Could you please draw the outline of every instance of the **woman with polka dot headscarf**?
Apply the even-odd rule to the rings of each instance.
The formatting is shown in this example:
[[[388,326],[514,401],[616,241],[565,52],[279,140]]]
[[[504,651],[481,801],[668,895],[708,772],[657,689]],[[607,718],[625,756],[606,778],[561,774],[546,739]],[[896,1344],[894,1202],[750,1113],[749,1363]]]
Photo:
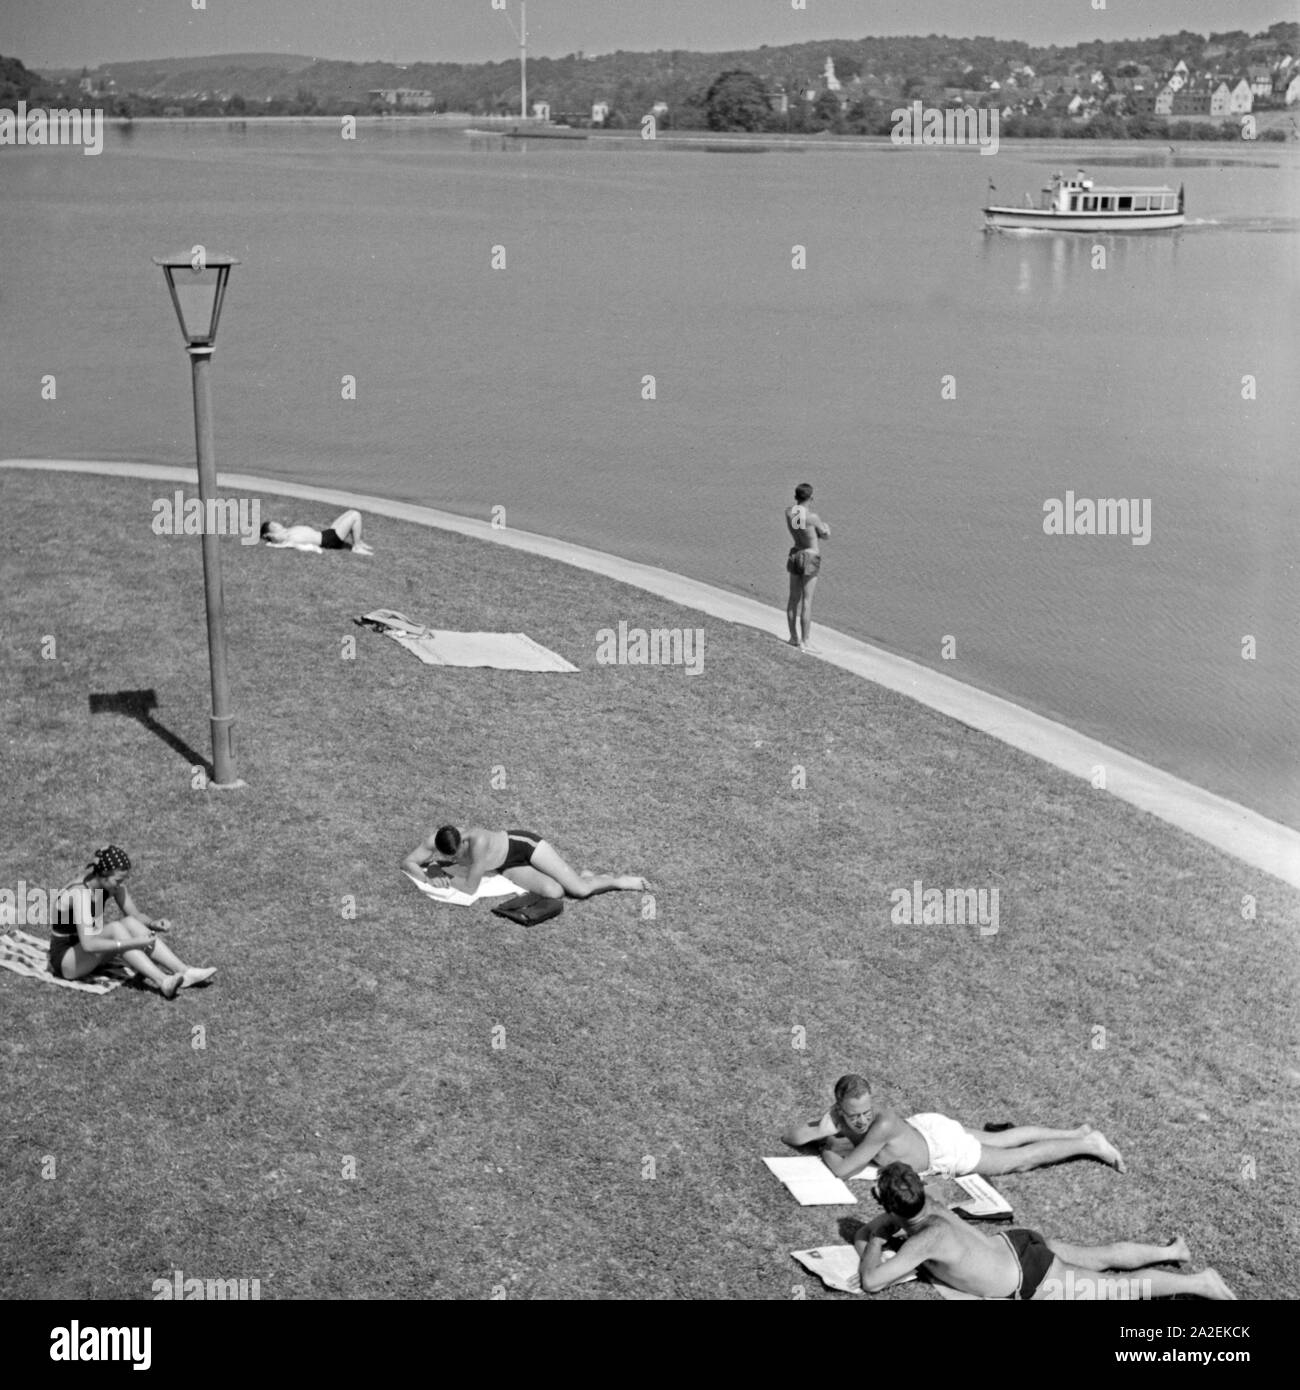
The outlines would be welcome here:
[[[211,980],[216,968],[188,968],[155,934],[168,929],[167,920],[147,918],[135,904],[124,884],[131,868],[128,854],[112,844],[97,851],[81,878],[66,885],[56,896],[48,961],[51,972],[71,981],[91,974],[116,957],[158,986],[165,998],[174,998],[179,989]],[[103,915],[105,894],[112,897],[121,912],[121,919],[105,925]]]

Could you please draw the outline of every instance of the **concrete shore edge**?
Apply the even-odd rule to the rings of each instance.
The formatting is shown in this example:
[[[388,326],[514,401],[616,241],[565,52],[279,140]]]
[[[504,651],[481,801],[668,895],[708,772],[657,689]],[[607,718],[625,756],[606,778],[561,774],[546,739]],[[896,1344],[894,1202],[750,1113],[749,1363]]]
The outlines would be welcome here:
[[[800,661],[822,660],[916,700],[934,710],[1090,783],[1097,765],[1105,768],[1106,795],[1114,796],[1284,882],[1300,889],[1300,833],[1023,707],[819,624],[816,637],[821,656],[802,656]],[[239,473],[221,472],[218,485],[230,491],[288,497],[385,516],[530,553],[621,582],[721,620],[758,629],[786,643],[785,612],[699,581],[572,543],[506,528],[410,503]],[[0,459],[2,469],[86,474],[196,486],[195,468],[127,462],[44,459]]]

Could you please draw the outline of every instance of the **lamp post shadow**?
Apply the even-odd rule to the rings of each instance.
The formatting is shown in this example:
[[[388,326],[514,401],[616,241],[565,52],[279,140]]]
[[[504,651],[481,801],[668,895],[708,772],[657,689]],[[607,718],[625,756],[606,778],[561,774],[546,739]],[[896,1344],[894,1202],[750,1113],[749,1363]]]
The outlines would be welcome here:
[[[154,718],[153,711],[158,708],[158,700],[154,689],[143,689],[89,694],[89,707],[91,715],[106,713],[122,714],[137,720],[147,729],[184,758],[190,766],[203,766],[208,782],[214,780],[214,766],[209,760]]]

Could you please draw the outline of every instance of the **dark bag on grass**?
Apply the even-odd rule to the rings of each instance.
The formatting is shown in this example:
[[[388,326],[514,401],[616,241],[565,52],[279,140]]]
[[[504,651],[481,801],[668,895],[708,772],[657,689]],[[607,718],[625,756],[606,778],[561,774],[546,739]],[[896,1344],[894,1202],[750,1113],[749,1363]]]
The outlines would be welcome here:
[[[491,909],[492,914],[526,926],[536,925],[559,915],[563,909],[562,900],[530,892],[511,897],[500,905]]]

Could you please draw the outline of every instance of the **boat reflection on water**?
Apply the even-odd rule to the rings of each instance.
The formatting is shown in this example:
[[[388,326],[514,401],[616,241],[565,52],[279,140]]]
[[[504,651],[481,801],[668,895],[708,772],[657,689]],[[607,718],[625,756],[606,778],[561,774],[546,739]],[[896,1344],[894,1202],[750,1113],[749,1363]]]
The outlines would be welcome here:
[[[1016,234],[981,237],[984,260],[992,266],[1013,268],[1015,294],[1059,297],[1083,276],[1095,275],[1103,270],[1129,277],[1155,273],[1146,268],[1171,265],[1177,262],[1180,234],[1159,238],[1137,238],[1099,234],[1081,237],[1076,233],[1056,233],[1037,230]]]

